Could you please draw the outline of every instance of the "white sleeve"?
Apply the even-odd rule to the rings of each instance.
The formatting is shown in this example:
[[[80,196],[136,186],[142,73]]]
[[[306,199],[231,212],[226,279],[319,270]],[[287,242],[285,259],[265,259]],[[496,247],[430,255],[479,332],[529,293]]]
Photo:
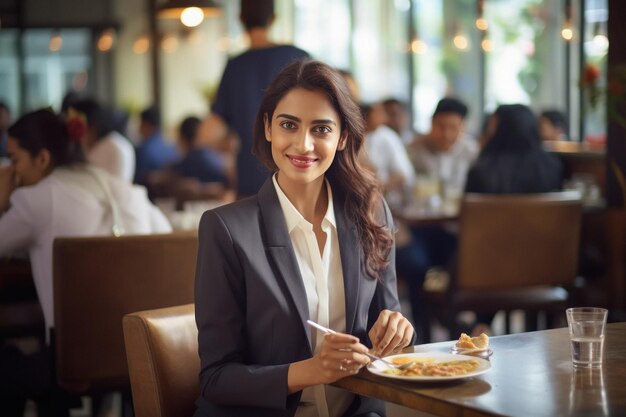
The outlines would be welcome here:
[[[414,184],[415,178],[415,174],[413,166],[410,160],[406,149],[400,137],[394,132],[387,132],[389,133],[386,143],[390,154],[393,161],[390,165],[391,172],[401,174],[405,179],[406,185],[410,186]]]
[[[10,199],[11,205],[8,211],[3,214],[0,218],[0,256],[9,255],[15,252],[29,249],[35,243],[36,237],[36,228],[32,211],[26,195],[19,189],[14,191]]]
[[[168,220],[158,207],[151,205],[150,210],[150,227],[152,233],[168,233],[172,232],[172,228]]]

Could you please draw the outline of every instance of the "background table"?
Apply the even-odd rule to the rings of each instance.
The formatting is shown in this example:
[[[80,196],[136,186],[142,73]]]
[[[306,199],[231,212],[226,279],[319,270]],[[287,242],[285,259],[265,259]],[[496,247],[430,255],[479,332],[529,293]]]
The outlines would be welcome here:
[[[594,370],[572,368],[569,346],[569,337],[567,328],[500,336],[491,338],[491,347],[494,353],[491,358],[492,368],[488,373],[474,378],[452,382],[430,383],[406,382],[374,375],[363,369],[358,375],[338,381],[335,385],[356,393],[380,399],[444,417],[508,416],[513,417],[553,417],[564,416],[577,417],[626,416],[626,323],[607,324],[603,368]],[[447,353],[454,342],[444,342],[417,346],[412,349],[417,352],[434,351]]]

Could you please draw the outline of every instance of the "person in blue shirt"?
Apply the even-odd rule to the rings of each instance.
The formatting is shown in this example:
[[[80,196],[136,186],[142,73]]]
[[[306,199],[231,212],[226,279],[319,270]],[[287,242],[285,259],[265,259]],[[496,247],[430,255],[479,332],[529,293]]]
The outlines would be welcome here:
[[[217,143],[216,137],[225,136],[230,129],[239,136],[240,147],[236,160],[237,193],[240,197],[256,194],[267,177],[269,173],[252,154],[253,123],[264,92],[273,80],[284,67],[297,60],[309,56],[306,52],[291,45],[278,45],[269,40],[269,29],[275,18],[273,0],[241,0],[240,20],[244,26],[250,41],[250,48],[243,53],[229,60],[224,71],[218,90],[216,99],[212,106],[212,112],[202,129],[202,139],[209,143]]]
[[[151,172],[162,170],[178,160],[179,156],[178,152],[175,146],[169,143],[162,135],[160,127],[161,120],[159,110],[155,107],[150,107],[142,112],[140,116],[140,125],[139,129],[142,140],[141,144],[136,148],[136,161],[135,182],[144,185],[148,183],[148,177]]]
[[[226,186],[228,185],[228,181],[226,173],[226,162],[221,154],[215,150],[204,146],[198,146],[196,140],[198,129],[201,123],[201,119],[191,116],[184,119],[179,128],[179,145],[185,155],[182,159],[171,168],[184,178],[194,178],[203,183],[214,182],[219,182]]]

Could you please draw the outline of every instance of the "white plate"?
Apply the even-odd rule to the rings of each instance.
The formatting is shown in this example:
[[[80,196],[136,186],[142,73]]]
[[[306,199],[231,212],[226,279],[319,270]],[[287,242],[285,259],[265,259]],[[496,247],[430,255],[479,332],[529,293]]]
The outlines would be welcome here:
[[[422,360],[431,359],[435,362],[448,362],[466,360],[475,360],[479,362],[478,367],[473,371],[462,375],[446,376],[405,376],[384,372],[390,368],[379,360],[372,362],[367,368],[371,373],[389,378],[411,381],[445,381],[469,378],[486,373],[491,367],[491,363],[487,360],[478,357],[456,354],[437,352],[423,352],[419,353],[412,353],[398,354],[385,357],[386,361],[398,357],[408,357],[412,359],[420,359]]]

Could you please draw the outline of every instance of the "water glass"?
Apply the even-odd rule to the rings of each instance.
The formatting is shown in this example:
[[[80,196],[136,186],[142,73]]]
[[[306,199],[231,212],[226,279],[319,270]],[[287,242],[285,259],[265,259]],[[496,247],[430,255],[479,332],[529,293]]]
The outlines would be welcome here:
[[[602,308],[590,307],[567,308],[566,312],[570,336],[572,360],[574,367],[593,368],[601,367],[602,362],[603,350],[603,346],[608,310]]]

